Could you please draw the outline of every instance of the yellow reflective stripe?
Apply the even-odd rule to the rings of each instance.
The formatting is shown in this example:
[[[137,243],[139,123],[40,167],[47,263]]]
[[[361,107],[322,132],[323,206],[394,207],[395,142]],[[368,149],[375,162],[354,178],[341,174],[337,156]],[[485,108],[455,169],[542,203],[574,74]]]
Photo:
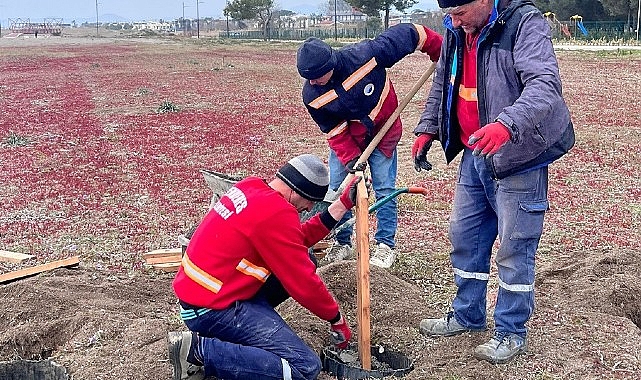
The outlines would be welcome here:
[[[390,90],[390,82],[387,78],[387,73],[386,75],[385,82],[385,86],[382,91],[378,104],[374,107],[368,116],[372,121],[375,120],[382,107],[384,102],[387,97]]]
[[[309,103],[309,106],[315,109],[318,109],[338,98],[338,96],[334,89],[318,97]]]
[[[419,36],[419,39],[418,44],[416,50],[418,50],[422,49],[427,39],[427,34],[423,26],[417,24],[413,24]]]
[[[343,88],[347,91],[355,85],[376,67],[377,63],[375,59],[376,58],[372,58],[352,74],[348,78],[343,81]]]
[[[220,280],[210,275],[206,272],[194,264],[189,258],[187,254],[184,254],[182,261],[182,266],[186,275],[191,279],[206,289],[214,293],[218,293],[220,290],[223,284]]]
[[[257,279],[262,282],[266,281],[270,274],[271,273],[267,269],[253,264],[246,259],[242,259],[237,266],[236,269],[245,274],[253,277]]]
[[[460,84],[459,89],[459,95],[463,100],[471,102],[475,102],[478,101],[477,96],[477,88],[467,88]]]
[[[345,121],[334,128],[330,131],[328,132],[327,137],[328,140],[344,132],[347,128],[348,123]]]

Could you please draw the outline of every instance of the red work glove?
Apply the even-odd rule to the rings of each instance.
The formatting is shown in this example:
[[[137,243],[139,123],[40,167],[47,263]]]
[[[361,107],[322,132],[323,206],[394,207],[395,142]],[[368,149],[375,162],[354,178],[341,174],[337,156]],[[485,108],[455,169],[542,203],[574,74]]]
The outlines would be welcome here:
[[[467,143],[474,148],[473,155],[490,156],[496,153],[506,142],[510,140],[510,132],[506,126],[499,122],[493,122],[483,127],[471,135]]]
[[[331,325],[331,339],[333,344],[339,349],[343,349],[347,348],[349,340],[350,340],[352,333],[343,316],[342,315],[339,321]]]
[[[422,169],[428,171],[432,169],[432,165],[428,162],[426,157],[427,153],[431,147],[434,136],[430,134],[424,133],[418,136],[415,141],[412,148],[412,157],[414,161],[415,170],[419,173]]]
[[[357,187],[358,183],[363,179],[359,176],[355,176],[347,185],[341,194],[340,198],[339,198],[341,202],[347,210],[353,208],[356,202],[357,191]]]

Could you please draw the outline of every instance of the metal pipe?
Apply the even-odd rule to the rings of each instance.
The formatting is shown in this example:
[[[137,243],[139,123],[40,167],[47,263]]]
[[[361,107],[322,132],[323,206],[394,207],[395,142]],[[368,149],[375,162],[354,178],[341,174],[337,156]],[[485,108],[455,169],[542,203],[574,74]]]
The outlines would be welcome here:
[[[334,0],[334,14],[335,36],[335,40],[337,40],[337,0]]]
[[[641,17],[641,0],[639,0],[639,4],[637,6],[637,42],[639,42],[639,17]]]
[[[98,38],[99,34],[99,26],[98,9],[98,0],[95,1],[96,15],[96,35]]]

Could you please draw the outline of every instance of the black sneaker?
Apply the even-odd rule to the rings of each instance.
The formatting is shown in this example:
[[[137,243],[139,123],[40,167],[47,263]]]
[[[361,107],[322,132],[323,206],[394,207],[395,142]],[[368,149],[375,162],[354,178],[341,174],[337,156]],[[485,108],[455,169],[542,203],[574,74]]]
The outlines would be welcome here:
[[[193,364],[187,360],[192,342],[192,332],[168,332],[168,346],[170,363],[173,365],[173,380],[201,380],[205,378],[204,373],[204,369],[201,365]]]

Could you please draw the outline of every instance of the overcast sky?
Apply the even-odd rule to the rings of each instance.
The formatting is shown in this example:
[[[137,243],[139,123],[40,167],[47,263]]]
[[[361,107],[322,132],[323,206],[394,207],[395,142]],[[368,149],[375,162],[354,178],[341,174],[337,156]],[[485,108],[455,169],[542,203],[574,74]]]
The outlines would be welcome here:
[[[222,18],[222,11],[225,5],[226,0],[200,0],[196,8],[197,0],[188,0],[184,1],[174,0],[98,0],[98,16],[107,15],[116,15],[131,21],[152,20],[164,19],[171,20],[182,17],[184,11],[185,18],[196,18],[197,10],[201,18],[205,17]],[[32,22],[41,22],[45,18],[62,18],[64,22],[84,20],[96,20],[96,0],[0,0],[0,20],[3,25],[7,25],[8,19],[28,19]],[[281,9],[320,13],[320,10],[328,0],[274,0]],[[415,7],[425,10],[436,8],[436,0],[420,0]]]

